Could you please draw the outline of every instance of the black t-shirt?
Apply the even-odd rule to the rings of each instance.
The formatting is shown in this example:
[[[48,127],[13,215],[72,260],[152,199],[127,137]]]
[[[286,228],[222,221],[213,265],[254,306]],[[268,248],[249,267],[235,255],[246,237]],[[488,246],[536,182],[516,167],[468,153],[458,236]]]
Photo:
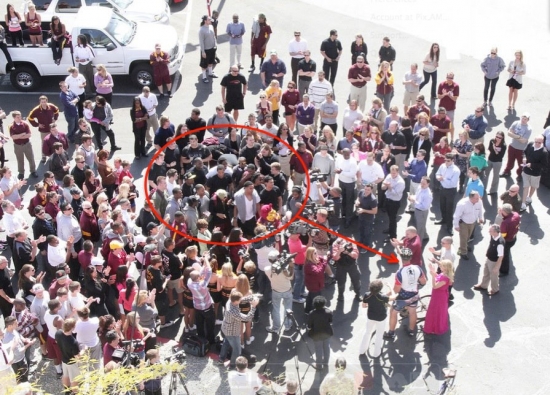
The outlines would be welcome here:
[[[186,119],[185,123],[189,131],[192,131],[207,126],[206,121],[200,117],[196,120],[194,120],[190,117]],[[197,136],[198,140],[199,144],[200,143],[204,140],[205,130],[201,130],[193,133]],[[188,144],[190,134],[181,139],[186,141]]]
[[[164,250],[161,255],[162,257],[164,266],[168,266],[171,276],[170,280],[174,280],[179,279],[182,275],[182,263],[176,254]]]
[[[246,78],[241,74],[233,75],[229,73],[222,78],[220,85],[226,87],[226,98],[237,98],[239,99],[243,97],[242,92],[242,86],[247,84]]]
[[[376,197],[372,193],[368,196],[365,196],[364,190],[360,190],[358,194],[359,206],[360,208],[368,210],[372,210],[378,206],[378,202]],[[373,214],[363,213],[359,215],[361,220],[366,220],[372,222],[374,218]]]
[[[177,145],[175,149],[166,148],[164,151],[165,153],[165,161],[167,170],[172,169],[179,169],[180,161],[180,151]],[[175,162],[175,166],[171,167],[167,165],[173,163],[171,162]]]
[[[15,296],[9,276],[9,272],[6,266],[5,270],[0,270],[0,287],[6,294],[10,298],[15,298]],[[13,305],[3,298],[0,297],[0,311],[4,317],[11,315]]]
[[[287,180],[284,174],[282,172],[277,175],[272,175],[272,176],[274,180],[275,186],[279,188],[283,195],[286,190]]]
[[[189,145],[182,150],[181,155],[184,158],[189,159],[192,161],[184,166],[187,169],[191,167],[193,162],[193,159],[198,157],[202,159],[205,159],[210,156],[210,150],[206,147],[201,144],[194,148]]]
[[[338,51],[342,51],[342,47],[341,42],[337,39],[333,41],[329,38],[324,40],[323,40],[320,50],[325,52],[325,55],[331,59],[335,60],[338,56]]]
[[[230,186],[232,182],[231,176],[228,174],[224,173],[224,174],[223,178],[220,178],[217,174],[207,180],[206,184],[209,189],[211,192],[215,192],[219,190],[220,189],[229,191],[229,186]]]
[[[163,290],[163,286],[165,278],[166,277],[162,274],[160,270],[156,269],[151,266],[150,265],[147,269],[147,282],[148,290],[151,291],[152,289],[156,289],[157,294],[162,292]]]
[[[384,143],[388,145],[394,144],[392,145],[397,146],[407,146],[405,137],[404,136],[400,131],[398,131],[394,134],[390,133],[389,131],[385,131],[382,135],[381,137]],[[391,149],[391,154],[396,155],[407,152],[405,148],[405,150],[395,149]]]
[[[154,163],[150,171],[148,176],[148,180],[153,181],[156,185],[157,181],[157,177],[162,176],[166,176],[167,169],[165,164],[159,165],[156,163]]]
[[[233,169],[232,179],[235,186],[237,188],[239,183],[241,180],[243,176],[245,171],[246,171],[246,166],[244,169],[238,166]]]
[[[256,158],[260,151],[261,146],[257,143],[255,143],[253,148],[249,148],[248,146],[244,146],[240,151],[239,156],[245,158],[247,164],[255,164],[254,159]]]
[[[55,335],[55,339],[61,351],[62,358],[62,362],[68,365],[75,363],[73,360],[79,353],[80,351],[78,343],[75,337],[71,335],[65,335],[62,330],[58,330]]]
[[[205,185],[205,184],[207,180],[206,173],[207,175],[207,168],[203,166],[203,167],[199,169],[195,166],[194,166],[190,168],[188,172],[195,175],[194,184],[196,185],[198,184]]]
[[[263,189],[260,195],[260,201],[262,205],[267,204],[272,204],[273,209],[277,210],[278,211],[280,207],[279,206],[279,197],[282,197],[282,193],[278,187],[274,186],[272,190]]]
[[[389,296],[379,294],[375,295],[368,293],[363,296],[363,303],[368,303],[367,315],[368,319],[376,321],[382,321],[386,319],[387,315],[387,309],[386,305],[389,301]]]
[[[342,201],[341,197],[332,197],[324,202],[326,207],[333,206],[333,211],[329,212],[327,217],[329,226],[336,226],[340,225],[341,220],[342,206]]]
[[[270,175],[271,171],[271,164],[275,162],[279,162],[279,160],[278,156],[272,154],[268,156],[263,156],[263,155],[259,158],[260,172],[265,176]]]
[[[305,59],[301,59],[298,65],[298,70],[302,70],[304,72],[316,72],[316,64],[314,60],[310,59],[310,61],[306,63]],[[304,76],[300,76],[299,79],[305,81],[311,81],[313,77]]]

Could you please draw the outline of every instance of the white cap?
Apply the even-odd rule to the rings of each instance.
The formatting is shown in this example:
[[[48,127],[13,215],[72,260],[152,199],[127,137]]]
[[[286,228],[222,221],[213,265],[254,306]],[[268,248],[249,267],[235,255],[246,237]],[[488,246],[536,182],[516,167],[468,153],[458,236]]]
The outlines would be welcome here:
[[[279,252],[275,250],[269,252],[268,256],[268,260],[275,260],[279,258]]]
[[[104,262],[103,258],[95,257],[93,259],[92,257],[91,264],[93,266],[103,266]]]
[[[138,234],[140,235],[135,236],[134,239],[135,243],[137,244],[141,243],[145,243],[147,239],[144,235]]]

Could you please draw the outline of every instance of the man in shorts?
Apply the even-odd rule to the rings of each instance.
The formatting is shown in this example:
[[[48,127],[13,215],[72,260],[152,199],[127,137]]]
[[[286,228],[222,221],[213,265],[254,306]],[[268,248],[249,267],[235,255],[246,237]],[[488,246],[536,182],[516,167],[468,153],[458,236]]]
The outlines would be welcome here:
[[[398,294],[395,302],[390,312],[390,320],[389,331],[384,334],[384,339],[393,341],[395,338],[395,330],[397,323],[397,319],[398,311],[402,309],[403,303],[408,311],[409,325],[407,332],[409,336],[414,336],[417,317],[416,313],[417,301],[406,303],[407,300],[417,297],[418,293],[418,284],[422,285],[426,284],[426,278],[420,266],[411,264],[412,252],[410,248],[397,248],[397,252],[401,255],[402,266],[397,272],[395,276],[394,292]]]
[[[539,135],[535,137],[534,142],[529,142],[525,150],[525,157],[523,165],[523,193],[521,211],[526,211],[526,205],[531,204],[534,193],[539,188],[542,170],[548,166],[548,153],[544,145],[544,135]]]
[[[225,108],[225,112],[233,111],[233,117],[235,122],[237,122],[239,114],[239,110],[244,109],[244,96],[246,95],[247,85],[247,80],[239,71],[239,66],[236,64],[231,66],[229,73],[223,77],[220,84],[222,88],[221,89],[222,100]]]
[[[158,42],[155,46],[155,50],[150,56],[150,63],[152,67],[153,71],[154,82],[158,89],[160,94],[161,99],[164,96],[163,86],[165,83],[170,99],[172,96],[171,88],[172,84],[168,67],[170,60],[169,54],[161,50],[161,46]]]
[[[272,33],[271,27],[267,23],[265,14],[260,13],[253,23],[251,31],[251,65],[249,71],[252,73],[255,69],[255,56],[257,55],[260,59],[260,69],[264,61],[266,54],[266,47]]]
[[[213,78],[217,78],[213,71],[214,65],[216,62],[217,41],[215,32],[212,23],[213,19],[206,15],[202,17],[203,23],[199,30],[199,42],[201,54],[200,65],[202,72],[202,81],[207,84],[209,81],[205,72],[208,70],[208,77]]]

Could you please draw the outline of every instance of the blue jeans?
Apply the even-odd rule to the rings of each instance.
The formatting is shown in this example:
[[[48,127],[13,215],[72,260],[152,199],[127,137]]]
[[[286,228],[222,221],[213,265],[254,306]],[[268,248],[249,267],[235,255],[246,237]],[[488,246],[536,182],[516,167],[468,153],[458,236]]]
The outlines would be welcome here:
[[[72,117],[74,116],[68,115],[65,111],[65,118],[67,122],[68,126],[67,127],[67,138],[72,144],[74,141],[74,137],[75,133],[78,128],[78,116]]]
[[[257,277],[258,284],[258,288],[259,292],[263,295],[263,301],[267,302],[272,299],[271,298],[272,291],[271,288],[271,283],[269,279],[267,277],[264,271],[260,270],[258,270],[258,279]]]
[[[305,292],[303,265],[295,265],[294,275],[295,279],[294,280],[293,295],[293,299],[300,299],[302,294],[306,293]]]
[[[365,215],[359,215],[359,222],[358,220],[359,228],[359,241],[366,246],[371,247],[371,240],[374,227],[374,224],[372,220],[368,221]]]
[[[329,361],[330,357],[330,338],[329,338],[325,340],[314,341],[316,360],[317,365],[327,365]]]
[[[272,328],[276,331],[280,330],[281,322],[281,314],[280,310],[281,306],[281,300],[283,303],[285,319],[284,323],[285,329],[290,329],[292,325],[292,321],[286,317],[286,310],[291,310],[293,302],[292,299],[292,292],[293,291],[289,290],[285,292],[280,292],[272,291],[272,319],[273,323]]]
[[[225,336],[220,352],[220,360],[224,360],[227,354],[228,348],[230,345],[232,349],[230,361],[231,365],[236,365],[236,359],[241,353],[241,347],[240,336]]]

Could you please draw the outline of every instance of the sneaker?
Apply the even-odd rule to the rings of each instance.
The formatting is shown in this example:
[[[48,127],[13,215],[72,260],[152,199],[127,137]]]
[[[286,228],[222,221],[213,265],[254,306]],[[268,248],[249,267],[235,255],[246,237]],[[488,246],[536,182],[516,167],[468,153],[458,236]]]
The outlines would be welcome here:
[[[187,333],[191,330],[186,326],[185,326],[184,331],[186,333]]]
[[[526,211],[527,208],[525,203],[522,203],[520,210],[520,212]]]
[[[176,323],[173,321],[169,321],[165,322],[166,323],[160,325],[159,328],[162,329],[173,325]]]
[[[218,76],[214,73],[213,73],[208,76],[211,78],[218,78]]]
[[[121,148],[115,145],[116,146],[113,146],[111,147],[111,151],[121,150]]]
[[[526,198],[526,204],[528,205],[532,203],[532,198],[528,196]]]
[[[300,297],[304,297],[304,298],[308,296],[309,293],[310,292],[306,291],[300,295],[302,296]]]
[[[300,298],[298,299],[293,299],[294,304],[295,303],[299,303],[301,304],[305,303],[306,300],[304,298]]]
[[[223,321],[221,320],[216,320],[215,323],[215,325],[222,325],[223,323]]]
[[[270,326],[267,326],[266,329],[266,331],[274,334],[278,334],[279,330],[277,330]]]
[[[197,329],[196,325],[194,325],[188,328],[190,329],[188,330],[193,331]]]
[[[57,379],[61,379],[63,375],[63,373],[58,373],[60,372],[56,373],[56,375]]]
[[[246,341],[246,345],[250,345],[255,339],[254,335],[253,337],[252,335],[249,340]]]
[[[407,328],[406,330],[407,334],[411,337],[414,337],[416,335],[416,331],[414,329],[412,330]]]
[[[208,78],[202,78],[202,82],[205,83],[209,83],[209,82]]]
[[[395,338],[395,336],[396,336],[394,331],[389,331],[384,333],[383,338],[387,340],[392,340],[392,342]]]
[[[492,102],[488,102],[488,106],[493,107],[493,106]]]
[[[255,70],[255,66],[253,65],[251,65],[248,71],[251,72],[253,72]]]

